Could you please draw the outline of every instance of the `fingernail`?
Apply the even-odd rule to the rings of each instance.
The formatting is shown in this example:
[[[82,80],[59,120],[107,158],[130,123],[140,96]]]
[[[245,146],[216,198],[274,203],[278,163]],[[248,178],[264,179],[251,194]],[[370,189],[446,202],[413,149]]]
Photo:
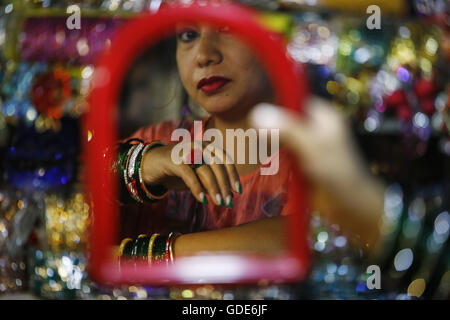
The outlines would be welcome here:
[[[202,203],[204,204],[208,204],[205,194],[202,192],[199,194],[200,199],[202,199]]]
[[[230,196],[228,196],[227,199],[229,198],[229,200],[227,204],[227,207],[231,209],[233,208],[233,205],[232,200]]]
[[[226,198],[226,204],[228,207],[231,201],[232,203],[232,199],[230,195],[227,195]]]
[[[226,205],[225,204],[220,194],[216,194],[216,198],[218,203],[222,206]]]
[[[239,192],[237,193],[242,194],[242,186],[240,182],[238,181],[236,181],[235,184],[235,188],[236,192]]]

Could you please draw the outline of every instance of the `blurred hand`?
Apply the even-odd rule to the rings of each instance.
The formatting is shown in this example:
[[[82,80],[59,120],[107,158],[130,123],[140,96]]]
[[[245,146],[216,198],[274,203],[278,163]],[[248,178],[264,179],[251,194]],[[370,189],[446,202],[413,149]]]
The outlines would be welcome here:
[[[328,102],[318,98],[311,98],[305,106],[305,116],[301,117],[297,114],[281,107],[263,103],[256,106],[250,114],[250,122],[255,128],[279,129],[280,137],[280,144],[292,150],[299,161],[299,165],[310,181],[313,206],[332,223],[336,223],[361,241],[364,248],[368,248],[377,241],[379,234],[379,226],[384,204],[384,188],[381,183],[370,174],[361,157],[351,136],[348,124],[341,113]]]
[[[259,104],[252,111],[250,118],[253,126],[260,128],[271,128],[280,130],[280,143],[294,152],[301,163],[302,169],[313,181],[323,183],[330,187],[335,187],[342,185],[343,179],[357,179],[363,169],[361,163],[360,157],[351,138],[347,123],[342,115],[326,101],[318,98],[312,98],[305,107],[305,117],[301,117],[293,112],[270,104]]]

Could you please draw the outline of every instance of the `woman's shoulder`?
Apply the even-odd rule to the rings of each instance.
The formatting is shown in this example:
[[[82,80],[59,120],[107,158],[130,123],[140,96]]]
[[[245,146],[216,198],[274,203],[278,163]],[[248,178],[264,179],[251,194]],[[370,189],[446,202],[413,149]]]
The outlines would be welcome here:
[[[156,141],[161,141],[166,144],[171,143],[171,138],[172,132],[176,129],[181,128],[189,130],[191,128],[193,121],[188,118],[183,118],[179,119],[174,119],[165,121],[140,128],[136,131],[130,136],[125,139],[137,138],[143,140],[147,142]]]

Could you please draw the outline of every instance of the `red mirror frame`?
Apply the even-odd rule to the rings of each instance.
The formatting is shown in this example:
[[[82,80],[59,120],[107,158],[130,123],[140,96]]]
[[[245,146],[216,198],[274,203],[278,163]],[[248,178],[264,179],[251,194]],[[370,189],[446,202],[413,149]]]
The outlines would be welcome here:
[[[179,258],[173,266],[156,266],[149,269],[147,264],[137,265],[125,264],[119,269],[118,263],[112,260],[110,250],[118,230],[119,212],[117,205],[113,205],[105,198],[105,194],[116,195],[115,180],[105,171],[102,150],[115,144],[117,140],[118,100],[121,84],[130,65],[143,51],[165,38],[176,23],[181,21],[202,22],[220,26],[225,24],[252,49],[268,72],[274,86],[278,99],[278,104],[286,108],[299,112],[307,93],[307,84],[300,67],[288,58],[284,42],[280,37],[264,28],[259,21],[259,15],[251,9],[235,4],[193,4],[188,6],[162,8],[156,13],[146,13],[129,21],[118,31],[109,49],[100,56],[95,66],[89,103],[90,109],[85,116],[84,129],[92,132],[92,139],[84,141],[84,157],[87,161],[85,185],[87,197],[91,199],[92,219],[89,238],[89,260],[88,269],[91,277],[95,282],[113,284],[124,284],[128,283],[162,285],[210,283],[256,283],[262,279],[277,283],[298,281],[304,278],[309,269],[309,249],[307,241],[308,222],[305,181],[299,169],[289,191],[295,201],[296,211],[287,217],[287,235],[289,246],[288,254],[275,258],[267,258],[239,255],[216,255]],[[110,190],[106,193],[103,186],[109,186]]]

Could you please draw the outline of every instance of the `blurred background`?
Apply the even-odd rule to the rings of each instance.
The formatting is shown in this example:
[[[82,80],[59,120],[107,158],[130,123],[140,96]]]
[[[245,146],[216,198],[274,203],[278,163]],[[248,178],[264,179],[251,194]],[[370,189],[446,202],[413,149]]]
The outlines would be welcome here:
[[[224,287],[215,285],[164,287],[134,286],[108,287],[92,282],[86,272],[87,250],[87,232],[90,221],[90,204],[82,189],[83,175],[82,140],[89,141],[96,132],[82,131],[81,122],[86,111],[93,107],[86,102],[97,56],[109,47],[117,30],[129,19],[143,12],[157,12],[161,7],[193,1],[129,0],[89,0],[84,1],[44,0],[0,0],[0,300],[15,297],[33,299],[377,299],[450,299],[450,253],[448,237],[450,232],[450,130],[449,85],[450,38],[449,3],[445,0],[361,0],[254,0],[236,1],[257,11],[262,24],[286,38],[288,57],[307,66],[310,87],[314,93],[329,100],[351,120],[352,130],[372,172],[386,182],[382,249],[371,257],[365,257],[348,236],[342,234],[338,225],[331,225],[321,219],[318,212],[312,212],[309,240],[314,259],[308,280],[288,285],[274,285],[264,281],[252,286],[237,285]],[[145,53],[133,63],[124,81],[119,103],[122,120],[119,125],[119,135],[125,137],[138,127],[174,118],[187,116],[197,119],[206,115],[183,94],[172,58],[164,53],[173,50],[173,42],[167,41]],[[374,263],[381,267],[382,289],[368,290],[366,267]],[[381,8],[381,29],[368,29],[367,20],[372,14],[365,11],[371,4]],[[66,26],[68,8],[81,11],[81,28],[70,30]]]

